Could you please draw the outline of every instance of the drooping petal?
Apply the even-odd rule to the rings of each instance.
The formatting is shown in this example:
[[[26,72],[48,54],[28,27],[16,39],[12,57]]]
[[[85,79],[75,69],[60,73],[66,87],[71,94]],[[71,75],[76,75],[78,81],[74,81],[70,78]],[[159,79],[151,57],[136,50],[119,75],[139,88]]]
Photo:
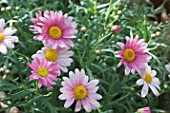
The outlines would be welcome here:
[[[148,93],[148,89],[149,91],[147,83],[145,81],[141,92],[141,97],[145,97]]]

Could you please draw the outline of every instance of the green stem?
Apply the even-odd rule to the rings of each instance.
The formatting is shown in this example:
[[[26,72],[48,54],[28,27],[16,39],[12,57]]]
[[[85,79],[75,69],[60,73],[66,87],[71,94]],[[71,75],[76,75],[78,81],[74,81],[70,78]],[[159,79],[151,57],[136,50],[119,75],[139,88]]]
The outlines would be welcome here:
[[[106,13],[105,21],[107,22],[109,16],[111,11],[111,7],[113,2],[113,0],[110,0],[109,7],[107,10],[107,15]]]
[[[132,93],[130,92],[128,93],[124,96],[108,104],[111,105],[113,104],[126,98]]]
[[[31,59],[25,55],[14,50],[10,48],[8,48],[10,51],[14,53],[27,59],[27,60]]]
[[[105,39],[111,35],[112,35],[112,32],[110,32],[110,33],[106,35],[98,41],[95,45],[97,45],[104,41]]]

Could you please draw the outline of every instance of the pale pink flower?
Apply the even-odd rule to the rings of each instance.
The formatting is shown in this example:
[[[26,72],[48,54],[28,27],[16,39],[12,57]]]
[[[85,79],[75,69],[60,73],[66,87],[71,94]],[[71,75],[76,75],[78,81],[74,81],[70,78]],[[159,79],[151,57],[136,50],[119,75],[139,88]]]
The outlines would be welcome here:
[[[34,37],[35,40],[39,40],[41,41],[45,40],[57,45],[61,47],[73,47],[74,45],[72,41],[69,39],[74,38],[76,38],[75,34],[77,34],[77,30],[75,29],[77,25],[75,22],[72,22],[72,17],[67,17],[67,14],[63,15],[62,11],[56,12],[51,11],[47,14],[46,14],[47,16],[42,17],[40,13],[38,16],[40,18],[36,19],[39,21],[40,20],[41,22],[36,23],[41,26],[38,28],[36,28],[36,31],[38,31],[39,35]]]
[[[170,73],[170,63],[168,64],[165,65],[166,70]],[[170,79],[170,75],[168,75],[169,77]]]
[[[62,93],[64,93],[59,96],[60,101],[61,100],[66,100],[65,104],[64,105],[65,108],[69,108],[74,102],[75,100],[77,101],[75,107],[75,112],[77,112],[81,110],[81,104],[87,112],[91,112],[94,109],[96,109],[100,107],[100,103],[96,100],[99,100],[103,97],[97,93],[96,92],[98,89],[100,87],[96,85],[99,83],[99,80],[93,80],[89,82],[88,81],[89,77],[85,75],[84,69],[83,68],[80,72],[78,69],[75,69],[75,73],[71,72],[69,72],[69,78],[65,77],[63,77],[63,81],[64,80],[61,84],[63,87],[60,88],[60,92]]]
[[[135,113],[151,113],[150,108],[151,107],[146,107],[138,109],[139,110]]]
[[[30,63],[28,63],[28,66],[33,70],[31,71],[32,73],[30,77],[30,80],[34,80],[38,79],[39,80],[38,85],[39,89],[42,85],[43,84],[50,89],[51,89],[51,85],[54,85],[54,81],[58,81],[57,77],[60,75],[60,71],[59,71],[60,69],[55,62],[50,62],[45,59],[46,58],[42,59],[37,58]]]
[[[7,48],[14,48],[14,44],[12,43],[17,42],[18,42],[18,37],[16,36],[10,36],[12,35],[18,30],[14,29],[10,28],[12,27],[8,27],[4,29],[5,24],[5,20],[4,19],[0,19],[0,52],[4,54],[7,54]]]
[[[121,42],[119,42],[116,44],[120,46],[122,50],[120,51],[115,52],[118,54],[115,56],[121,58],[121,60],[119,64],[118,65],[119,68],[122,64],[125,64],[126,68],[125,69],[125,75],[129,75],[130,73],[130,71],[134,74],[136,70],[139,74],[140,70],[140,68],[144,68],[145,67],[145,63],[148,63],[150,61],[151,57],[151,56],[144,53],[149,51],[148,47],[147,49],[148,44],[144,42],[144,39],[139,39],[137,35],[134,39],[132,38],[126,37],[126,42],[125,44]]]
[[[151,67],[146,64],[145,63],[146,67],[142,69],[141,70],[140,74],[141,78],[142,79],[140,79],[135,83],[140,86],[140,85],[144,85],[143,86],[141,93],[141,97],[144,97],[148,94],[149,86],[150,88],[154,94],[154,95],[159,96],[160,93],[157,91],[162,89],[160,89],[160,83],[159,79],[155,77],[157,73],[155,70],[151,70]]]
[[[67,50],[70,48],[62,48],[56,45],[51,44],[46,42],[43,42],[44,46],[42,49],[37,51],[37,53],[32,56],[33,59],[38,58],[46,58],[48,61],[57,62],[58,65],[62,71],[67,72],[68,70],[67,66],[68,67],[69,67],[73,61],[70,57],[75,53],[72,51]]]

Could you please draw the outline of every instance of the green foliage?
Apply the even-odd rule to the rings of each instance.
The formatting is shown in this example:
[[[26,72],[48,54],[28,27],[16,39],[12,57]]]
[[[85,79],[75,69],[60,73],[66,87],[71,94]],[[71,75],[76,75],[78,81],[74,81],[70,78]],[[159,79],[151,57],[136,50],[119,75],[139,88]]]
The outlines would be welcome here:
[[[101,108],[92,112],[97,113],[131,113],[136,112],[138,108],[141,108],[149,105],[153,111],[160,111],[158,107],[160,100],[150,92],[145,99],[140,96],[141,91],[141,87],[136,85],[136,81],[140,78],[137,74],[126,76],[124,74],[124,66],[117,68],[120,59],[115,57],[115,51],[121,49],[115,44],[118,42],[125,42],[125,36],[134,37],[137,33],[141,39],[143,38],[149,45],[150,50],[149,54],[153,57],[150,63],[151,68],[157,71],[157,76],[161,82],[161,95],[168,92],[170,88],[166,70],[164,66],[170,59],[167,59],[170,47],[167,45],[170,43],[167,37],[169,26],[161,23],[154,25],[154,22],[149,20],[150,16],[156,18],[155,14],[156,14],[162,11],[162,6],[154,10],[153,6],[149,6],[145,3],[139,5],[139,0],[135,0],[135,2],[130,2],[130,0],[55,0],[17,0],[5,1],[1,0],[0,5],[2,8],[4,4],[11,7],[11,10],[7,11],[0,11],[0,18],[4,18],[7,22],[7,26],[10,25],[14,26],[17,30],[16,34],[19,38],[20,42],[16,44],[14,49],[9,49],[7,55],[0,54],[0,67],[2,67],[6,70],[9,68],[10,72],[5,79],[0,78],[0,91],[4,91],[6,93],[6,97],[0,99],[1,102],[8,104],[7,108],[0,108],[0,112],[1,112],[7,109],[9,111],[11,107],[15,106],[20,108],[25,113],[57,113],[74,112],[74,106],[68,109],[63,108],[64,102],[57,98],[60,94],[59,90],[63,76],[68,76],[68,73],[62,73],[58,81],[51,92],[44,87],[38,90],[36,81],[30,81],[29,77],[31,73],[27,65],[27,63],[31,61],[31,56],[42,47],[41,42],[33,40],[33,36],[35,36],[29,29],[29,25],[33,24],[30,19],[34,17],[36,12],[47,10],[57,11],[61,10],[65,13],[67,13],[74,18],[78,25],[77,28],[78,32],[77,39],[73,39],[75,47],[71,49],[75,52],[73,57],[74,61],[69,68],[70,72],[76,68],[84,68],[90,79],[100,79],[100,88],[98,92],[104,97],[100,100]],[[121,26],[121,30],[119,34],[112,34],[111,28],[109,26],[110,23]],[[157,31],[161,31],[161,35],[154,38],[150,36]],[[86,27],[86,32],[81,31],[81,27]],[[100,50],[102,54],[96,54],[96,50]],[[20,10],[16,10],[16,6],[20,6]],[[1,70],[0,75],[5,75]],[[11,104],[6,103],[11,100]],[[118,14],[121,10],[122,14]]]

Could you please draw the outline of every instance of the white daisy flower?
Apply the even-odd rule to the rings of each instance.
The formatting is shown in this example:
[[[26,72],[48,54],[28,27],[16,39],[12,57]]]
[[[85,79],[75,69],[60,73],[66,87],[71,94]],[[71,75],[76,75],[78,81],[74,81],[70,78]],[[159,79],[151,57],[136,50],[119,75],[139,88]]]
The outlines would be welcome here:
[[[160,92],[159,94],[160,88],[160,83],[159,79],[155,77],[157,73],[155,70],[151,70],[151,67],[147,65],[146,66],[144,69],[141,69],[141,74],[140,72],[141,77],[142,78],[137,81],[137,83],[136,81],[137,85],[141,86],[139,85],[143,85],[143,87],[141,93],[141,97],[144,97],[148,94],[149,86],[150,88],[154,94],[154,95],[159,96]]]
[[[12,35],[18,30],[14,29],[13,29],[10,27],[4,29],[5,24],[5,20],[4,19],[0,19],[0,52],[4,54],[7,54],[7,48],[14,48],[14,46],[13,42],[18,42],[18,37],[16,36],[10,36]]]
[[[32,55],[33,60],[34,59],[39,58],[46,58],[48,61],[57,62],[58,65],[62,71],[67,72],[68,70],[68,68],[66,67],[70,66],[73,61],[70,57],[75,53],[72,51],[68,51],[69,48],[62,48],[56,45],[52,44],[48,42],[47,44],[47,42],[43,42],[44,46],[41,50],[38,50],[36,54]]]
[[[165,65],[166,70],[170,73],[170,63],[168,64]],[[168,75],[169,77],[170,79],[170,75]]]

